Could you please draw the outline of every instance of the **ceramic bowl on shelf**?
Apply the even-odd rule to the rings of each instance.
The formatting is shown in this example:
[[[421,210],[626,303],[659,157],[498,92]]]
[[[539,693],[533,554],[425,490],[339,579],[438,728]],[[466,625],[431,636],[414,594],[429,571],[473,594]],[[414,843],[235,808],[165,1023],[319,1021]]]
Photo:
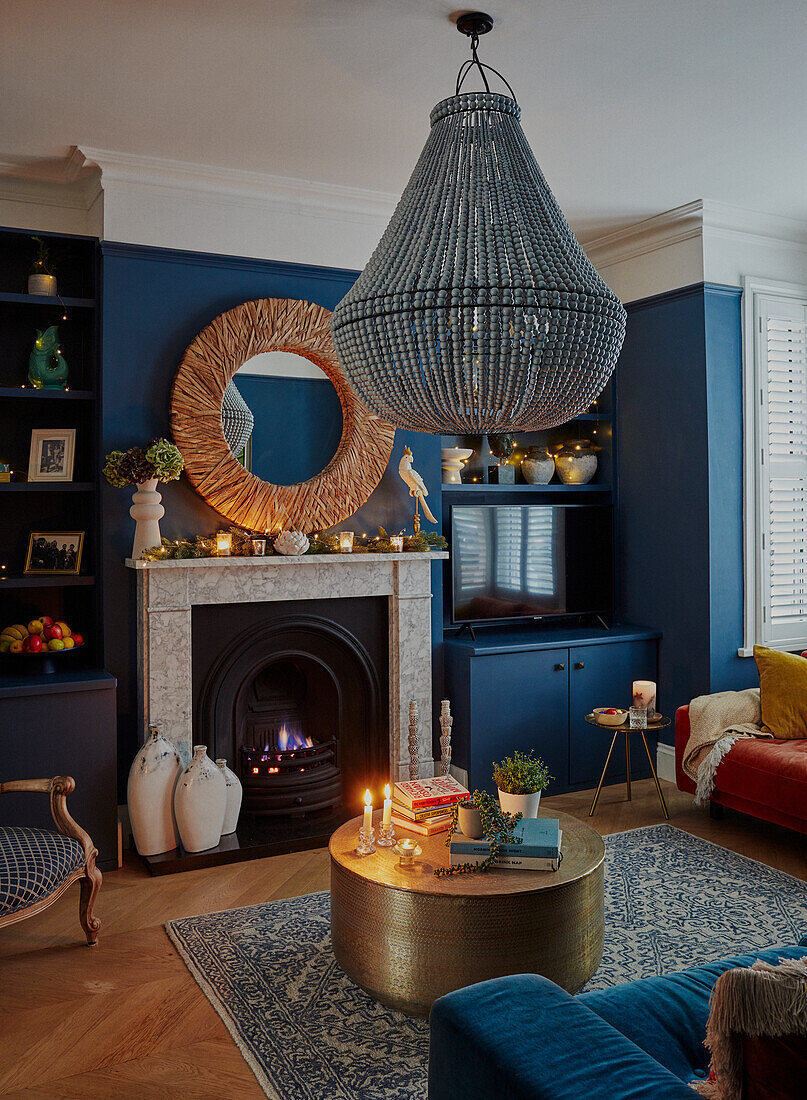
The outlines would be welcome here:
[[[628,711],[623,709],[613,708],[595,708],[592,712],[598,724],[615,727],[623,725],[628,717]]]

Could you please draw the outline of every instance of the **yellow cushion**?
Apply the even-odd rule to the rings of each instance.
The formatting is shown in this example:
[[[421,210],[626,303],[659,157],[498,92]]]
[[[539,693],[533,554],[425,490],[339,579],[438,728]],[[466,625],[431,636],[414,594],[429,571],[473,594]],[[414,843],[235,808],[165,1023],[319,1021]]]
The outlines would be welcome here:
[[[807,658],[755,645],[753,650],[760,681],[761,708],[763,727],[778,739],[807,739]]]

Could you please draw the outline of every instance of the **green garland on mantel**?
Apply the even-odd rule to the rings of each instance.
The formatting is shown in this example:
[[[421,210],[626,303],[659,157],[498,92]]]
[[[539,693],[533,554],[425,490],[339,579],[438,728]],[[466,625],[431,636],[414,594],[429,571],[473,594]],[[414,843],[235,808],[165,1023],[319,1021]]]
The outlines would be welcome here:
[[[161,545],[147,548],[141,553],[141,560],[149,561],[179,560],[218,557],[215,533],[211,535],[197,535],[191,538],[176,540],[162,539]],[[403,535],[403,552],[425,552],[447,549],[447,542],[443,535],[421,532],[416,535]],[[392,553],[401,552],[392,546],[390,537],[384,529],[379,527],[379,535],[374,537],[354,537],[353,553]],[[340,554],[338,535],[317,533],[311,536],[309,548],[301,557],[313,555]],[[251,541],[253,533],[238,527],[230,527],[226,529],[231,535],[231,557],[253,557]],[[273,548],[273,539],[267,537],[266,554],[256,556],[272,556],[276,553]]]

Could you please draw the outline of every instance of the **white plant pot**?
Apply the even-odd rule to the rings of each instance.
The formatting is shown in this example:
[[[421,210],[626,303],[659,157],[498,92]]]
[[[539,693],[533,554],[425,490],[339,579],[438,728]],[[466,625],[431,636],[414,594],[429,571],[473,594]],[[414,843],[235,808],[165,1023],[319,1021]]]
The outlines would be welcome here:
[[[160,545],[161,539],[159,520],[166,514],[161,502],[161,495],[156,491],[157,479],[151,479],[139,484],[132,497],[133,503],[130,509],[130,515],[136,522],[131,558],[136,560],[146,548]]]
[[[521,813],[523,818],[537,818],[541,795],[540,791],[528,794],[511,794],[498,790],[500,807],[504,811],[512,814]]]
[[[48,274],[36,273],[28,276],[28,293],[32,295],[45,296],[57,296],[57,282],[56,277]]]
[[[174,745],[161,734],[158,727],[151,725],[146,741],[135,757],[130,769],[127,787],[127,799],[130,819],[135,845],[141,856],[149,856],[171,851],[178,846],[178,836],[173,811],[173,794],[176,778],[181,769],[181,759]]]
[[[193,759],[178,778],[174,795],[174,806],[179,833],[184,849],[189,852],[205,851],[218,845],[222,832],[227,804],[227,789],[224,775],[206,753],[206,745],[195,745]]]
[[[242,801],[243,791],[240,781],[235,773],[228,767],[225,759],[216,759],[216,764],[224,776],[226,787],[226,806],[222,831],[222,835],[228,835],[236,831]]]

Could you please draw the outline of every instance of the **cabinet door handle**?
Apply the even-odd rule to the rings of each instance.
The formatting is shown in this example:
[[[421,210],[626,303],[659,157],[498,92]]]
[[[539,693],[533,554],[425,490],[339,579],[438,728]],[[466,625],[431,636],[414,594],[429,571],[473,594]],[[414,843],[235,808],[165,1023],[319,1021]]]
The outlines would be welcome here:
[[[556,671],[565,671],[566,667],[565,664],[559,663],[560,664],[555,664],[554,669]]]
[[[574,667],[578,670],[584,669],[585,665],[584,666],[584,662],[580,661],[581,662],[576,662]]]

